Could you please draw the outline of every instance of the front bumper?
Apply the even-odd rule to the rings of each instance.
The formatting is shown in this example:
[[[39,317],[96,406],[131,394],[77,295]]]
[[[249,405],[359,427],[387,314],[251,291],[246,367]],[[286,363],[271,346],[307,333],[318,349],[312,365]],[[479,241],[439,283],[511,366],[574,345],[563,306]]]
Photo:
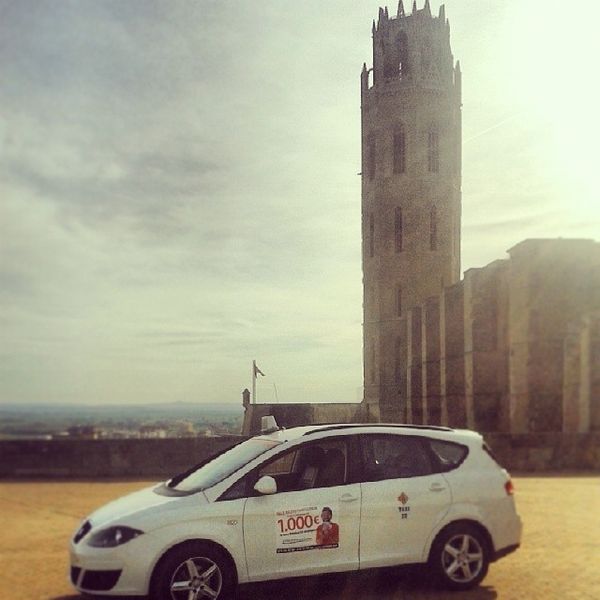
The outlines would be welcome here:
[[[148,552],[147,545],[143,543],[137,538],[121,546],[113,548],[95,548],[88,545],[83,541],[77,544],[71,543],[70,552],[70,583],[81,593],[123,596],[143,596],[147,594],[149,574],[153,566],[154,556]]]
[[[70,578],[73,585],[78,589],[90,592],[107,592],[113,589],[117,584],[123,570],[86,570],[80,567],[75,566],[71,566]]]

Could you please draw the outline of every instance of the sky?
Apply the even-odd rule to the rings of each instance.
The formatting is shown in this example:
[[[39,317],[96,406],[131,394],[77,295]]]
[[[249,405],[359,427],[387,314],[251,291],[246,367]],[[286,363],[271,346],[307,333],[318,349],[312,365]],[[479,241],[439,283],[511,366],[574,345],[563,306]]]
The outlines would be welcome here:
[[[70,403],[239,402],[243,388],[251,386],[251,360],[267,375],[258,379],[258,400],[288,402],[360,401],[362,380],[362,302],[360,224],[360,69],[371,56],[370,28],[379,6],[371,0],[285,0],[60,0],[0,0],[0,403]],[[488,264],[521,240],[534,237],[600,238],[600,202],[597,179],[600,92],[598,73],[600,6],[593,0],[574,2],[544,0],[447,0],[452,49],[463,70],[463,270]]]

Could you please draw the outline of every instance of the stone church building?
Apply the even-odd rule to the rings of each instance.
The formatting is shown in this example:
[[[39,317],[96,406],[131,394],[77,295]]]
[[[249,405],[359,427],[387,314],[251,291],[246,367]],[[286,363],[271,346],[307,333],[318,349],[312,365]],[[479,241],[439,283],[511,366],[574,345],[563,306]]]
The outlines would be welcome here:
[[[361,405],[247,405],[245,431],[253,431],[259,415],[279,412],[287,423],[362,420],[468,427],[479,431],[517,433],[552,432],[586,433],[600,430],[600,242],[580,239],[528,239],[508,250],[509,258],[466,272],[460,280],[461,214],[461,71],[451,52],[449,26],[443,5],[435,17],[427,0],[424,7],[405,14],[402,0],[394,17],[383,7],[373,25],[373,66],[363,65],[361,79],[362,149],[362,224],[364,400]]]

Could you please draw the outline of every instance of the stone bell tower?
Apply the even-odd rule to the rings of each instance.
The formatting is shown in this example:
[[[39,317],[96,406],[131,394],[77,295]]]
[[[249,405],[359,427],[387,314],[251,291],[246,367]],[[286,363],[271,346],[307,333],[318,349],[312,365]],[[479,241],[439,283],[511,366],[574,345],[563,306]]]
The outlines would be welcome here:
[[[389,16],[387,8],[380,8],[378,21],[373,23],[373,68],[364,65],[361,78],[362,148],[362,206],[363,326],[364,402],[370,418],[390,420],[404,412],[389,407],[401,407],[410,371],[399,367],[407,361],[399,355],[406,344],[405,335],[420,335],[418,323],[407,324],[407,320],[429,297],[439,297],[443,289],[460,280],[461,175],[461,76],[459,62],[455,66],[450,44],[450,28],[442,5],[436,18],[432,15],[429,0],[419,9],[414,1],[411,14],[406,14],[401,0],[396,17]]]

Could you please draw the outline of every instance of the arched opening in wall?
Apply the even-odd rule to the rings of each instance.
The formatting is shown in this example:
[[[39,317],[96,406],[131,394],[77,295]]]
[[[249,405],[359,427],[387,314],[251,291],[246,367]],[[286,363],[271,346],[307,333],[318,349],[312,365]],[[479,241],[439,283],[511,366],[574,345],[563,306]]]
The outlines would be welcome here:
[[[394,174],[403,174],[406,170],[406,140],[404,128],[402,125],[397,125],[393,134],[393,170]]]
[[[430,250],[435,251],[438,249],[438,242],[437,219],[438,219],[437,212],[437,208],[434,206],[432,206],[430,212]]]
[[[439,136],[437,128],[431,128],[428,134],[428,171],[431,173],[439,173]]]
[[[408,39],[405,32],[401,30],[396,39],[396,45],[397,63],[398,67],[397,68],[401,78],[409,74],[410,72],[410,67],[408,45]]]
[[[403,215],[401,207],[395,207],[395,236],[394,240],[395,244],[395,252],[400,254],[403,250]]]
[[[375,241],[374,237],[375,231],[375,227],[374,214],[370,212],[369,219],[369,256],[372,258],[375,254]]]
[[[421,49],[421,67],[423,75],[427,75],[431,67],[432,61],[433,50],[432,45],[432,41],[430,37],[424,37]]]
[[[387,79],[398,77],[400,71],[398,66],[399,64],[398,47],[394,44],[389,44],[389,43],[384,46],[384,78]]]

